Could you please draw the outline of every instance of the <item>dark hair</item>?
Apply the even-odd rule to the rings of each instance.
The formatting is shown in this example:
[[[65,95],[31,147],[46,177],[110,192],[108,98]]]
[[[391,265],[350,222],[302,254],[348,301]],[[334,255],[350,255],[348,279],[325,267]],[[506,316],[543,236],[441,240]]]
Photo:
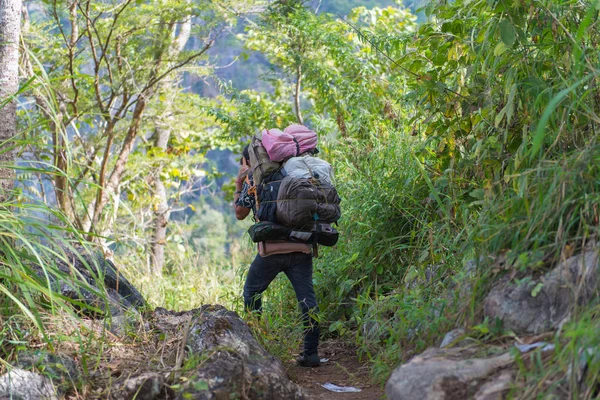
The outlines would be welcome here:
[[[240,164],[243,164],[243,159],[246,159],[246,163],[249,164],[250,160],[249,153],[249,145],[246,145],[243,149],[242,154],[243,158],[240,159]]]

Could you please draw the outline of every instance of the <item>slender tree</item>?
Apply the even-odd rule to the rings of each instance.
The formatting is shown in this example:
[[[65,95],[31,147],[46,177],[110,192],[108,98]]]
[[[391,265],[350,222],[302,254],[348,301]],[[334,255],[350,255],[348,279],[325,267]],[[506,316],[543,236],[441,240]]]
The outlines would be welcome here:
[[[16,103],[12,97],[18,90],[18,65],[19,57],[18,46],[20,31],[21,0],[0,0],[0,106],[1,110],[0,117],[0,201],[5,201],[8,193],[12,188],[14,183],[14,170],[6,167],[14,161],[14,145],[12,141],[16,134]]]
[[[156,202],[154,209],[153,234],[151,243],[152,245],[152,253],[151,251],[153,272],[158,275],[162,272],[165,259],[165,251],[167,227],[170,216],[170,207],[168,201],[167,190],[161,176],[163,168],[160,164],[154,169],[153,178],[154,195]],[[163,95],[164,100],[164,111],[160,118],[155,118],[156,126],[154,136],[154,146],[162,151],[166,151],[173,127],[173,106],[174,98],[178,91],[176,79],[171,77],[162,81],[159,87],[159,93]],[[170,50],[170,59],[176,59],[183,50],[190,37],[192,21],[191,15],[188,15],[181,24],[174,25],[173,30],[173,41]]]

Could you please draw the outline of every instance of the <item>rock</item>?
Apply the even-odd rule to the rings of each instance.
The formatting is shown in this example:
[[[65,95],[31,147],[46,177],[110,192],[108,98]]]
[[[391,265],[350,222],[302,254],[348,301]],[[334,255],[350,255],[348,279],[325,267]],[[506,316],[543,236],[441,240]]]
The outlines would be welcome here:
[[[110,318],[105,319],[105,325],[111,333],[118,337],[122,337],[126,335],[127,331],[132,327],[131,320],[127,316],[123,315],[114,315]]]
[[[49,268],[45,270],[36,264],[31,267],[44,282],[47,275],[53,290],[68,298],[87,305],[79,307],[82,312],[89,316],[103,318],[106,314],[121,315],[126,311],[131,309],[144,310],[148,308],[146,301],[136,288],[120,273],[114,264],[100,253],[82,248],[70,249],[62,248],[56,252],[63,255],[55,260],[56,269]],[[101,313],[93,311],[90,307],[97,308]]]
[[[57,389],[59,393],[64,393],[77,384],[82,378],[81,373],[76,362],[72,358],[65,354],[57,353],[55,354],[42,351],[23,351],[18,354],[18,358],[14,364],[17,367],[24,369],[30,369],[34,368],[39,371],[42,371],[43,376],[50,379]]]
[[[119,272],[117,267],[109,260],[104,257],[100,252],[96,252],[82,248],[79,248],[74,251],[70,250],[65,250],[67,256],[63,258],[70,260],[71,262],[67,263],[60,258],[57,263],[59,269],[64,272],[69,273],[74,267],[88,283],[94,286],[97,281],[101,280],[106,288],[110,290],[111,297],[125,302],[128,307],[132,306],[138,309],[144,309],[148,307],[146,301],[136,288]]]
[[[455,344],[456,341],[460,338],[465,335],[466,331],[462,328],[457,328],[447,333],[444,337],[440,345],[440,348],[445,348]]]
[[[467,399],[473,397],[488,378],[501,369],[513,363],[512,355],[506,353],[489,358],[466,358],[462,359],[459,357],[469,357],[472,353],[463,354],[459,351],[451,350],[441,350],[432,348],[413,358],[407,363],[399,367],[393,372],[386,385],[386,392],[388,399],[393,400],[415,399],[432,400],[455,399]]]
[[[391,335],[391,331],[390,327],[394,327],[399,323],[396,314],[398,310],[397,302],[393,301],[392,296],[397,296],[393,293],[385,297],[382,297],[372,303],[367,310],[360,326],[362,334],[366,342],[374,343],[387,340]]]
[[[247,324],[234,312],[228,310],[221,306],[203,306],[201,310],[191,327],[187,342],[192,352],[196,354],[222,348],[232,349],[236,353],[241,355],[246,358],[251,355],[263,358],[272,358],[253,336]]]
[[[153,314],[156,328],[166,333],[189,327],[186,343],[191,352],[189,356],[201,360],[192,375],[187,377],[187,382],[178,395],[182,398],[205,399],[237,398],[256,399],[303,399],[307,397],[300,388],[288,379],[285,369],[279,360],[269,354],[253,336],[247,324],[235,313],[220,306],[205,305],[198,309],[182,313],[177,313],[158,308]]]
[[[475,395],[473,400],[500,400],[504,399],[504,396],[511,386],[513,378],[513,373],[510,371],[503,371],[492,379],[488,380],[485,384],[481,386]]]
[[[487,297],[484,302],[484,314],[493,320],[497,318],[504,322],[504,326],[519,334],[537,334],[557,328],[568,319],[573,308],[578,305],[584,305],[597,295],[600,288],[598,278],[598,249],[588,249],[587,250],[562,262],[552,270],[539,278],[520,285],[505,281],[494,287]]]
[[[176,398],[175,392],[166,385],[164,376],[158,373],[152,372],[148,372],[132,377],[128,377],[113,385],[111,392],[111,399],[116,400],[127,400],[131,399],[142,400],[167,400]]]
[[[37,400],[59,400],[56,391],[51,381],[42,375],[17,368],[12,369],[0,377],[0,399]]]

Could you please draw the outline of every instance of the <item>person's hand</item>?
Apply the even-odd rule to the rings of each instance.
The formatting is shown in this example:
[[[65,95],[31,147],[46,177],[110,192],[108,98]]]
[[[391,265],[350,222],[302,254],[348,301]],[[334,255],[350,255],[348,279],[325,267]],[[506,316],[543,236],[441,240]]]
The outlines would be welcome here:
[[[248,165],[241,165],[237,176],[236,183],[242,183],[246,177],[249,171],[249,169]]]

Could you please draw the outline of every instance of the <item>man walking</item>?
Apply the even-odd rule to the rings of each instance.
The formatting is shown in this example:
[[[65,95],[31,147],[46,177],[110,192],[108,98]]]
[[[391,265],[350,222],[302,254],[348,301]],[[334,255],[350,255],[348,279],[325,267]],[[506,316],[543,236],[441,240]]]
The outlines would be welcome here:
[[[320,359],[318,355],[319,331],[319,324],[313,317],[318,309],[312,278],[312,249],[310,245],[304,243],[280,241],[276,242],[261,242],[258,246],[258,253],[251,265],[245,283],[243,292],[245,308],[249,311],[262,312],[262,294],[279,273],[283,272],[291,282],[301,309],[304,328],[304,349],[297,360],[298,365],[305,367],[316,367],[320,365]],[[251,210],[256,213],[256,201],[254,196],[248,192],[252,186],[251,177],[249,173],[250,161],[248,151],[248,146],[245,146],[238,175],[236,179],[236,191],[234,197],[234,206],[237,219],[241,220],[246,218]]]

